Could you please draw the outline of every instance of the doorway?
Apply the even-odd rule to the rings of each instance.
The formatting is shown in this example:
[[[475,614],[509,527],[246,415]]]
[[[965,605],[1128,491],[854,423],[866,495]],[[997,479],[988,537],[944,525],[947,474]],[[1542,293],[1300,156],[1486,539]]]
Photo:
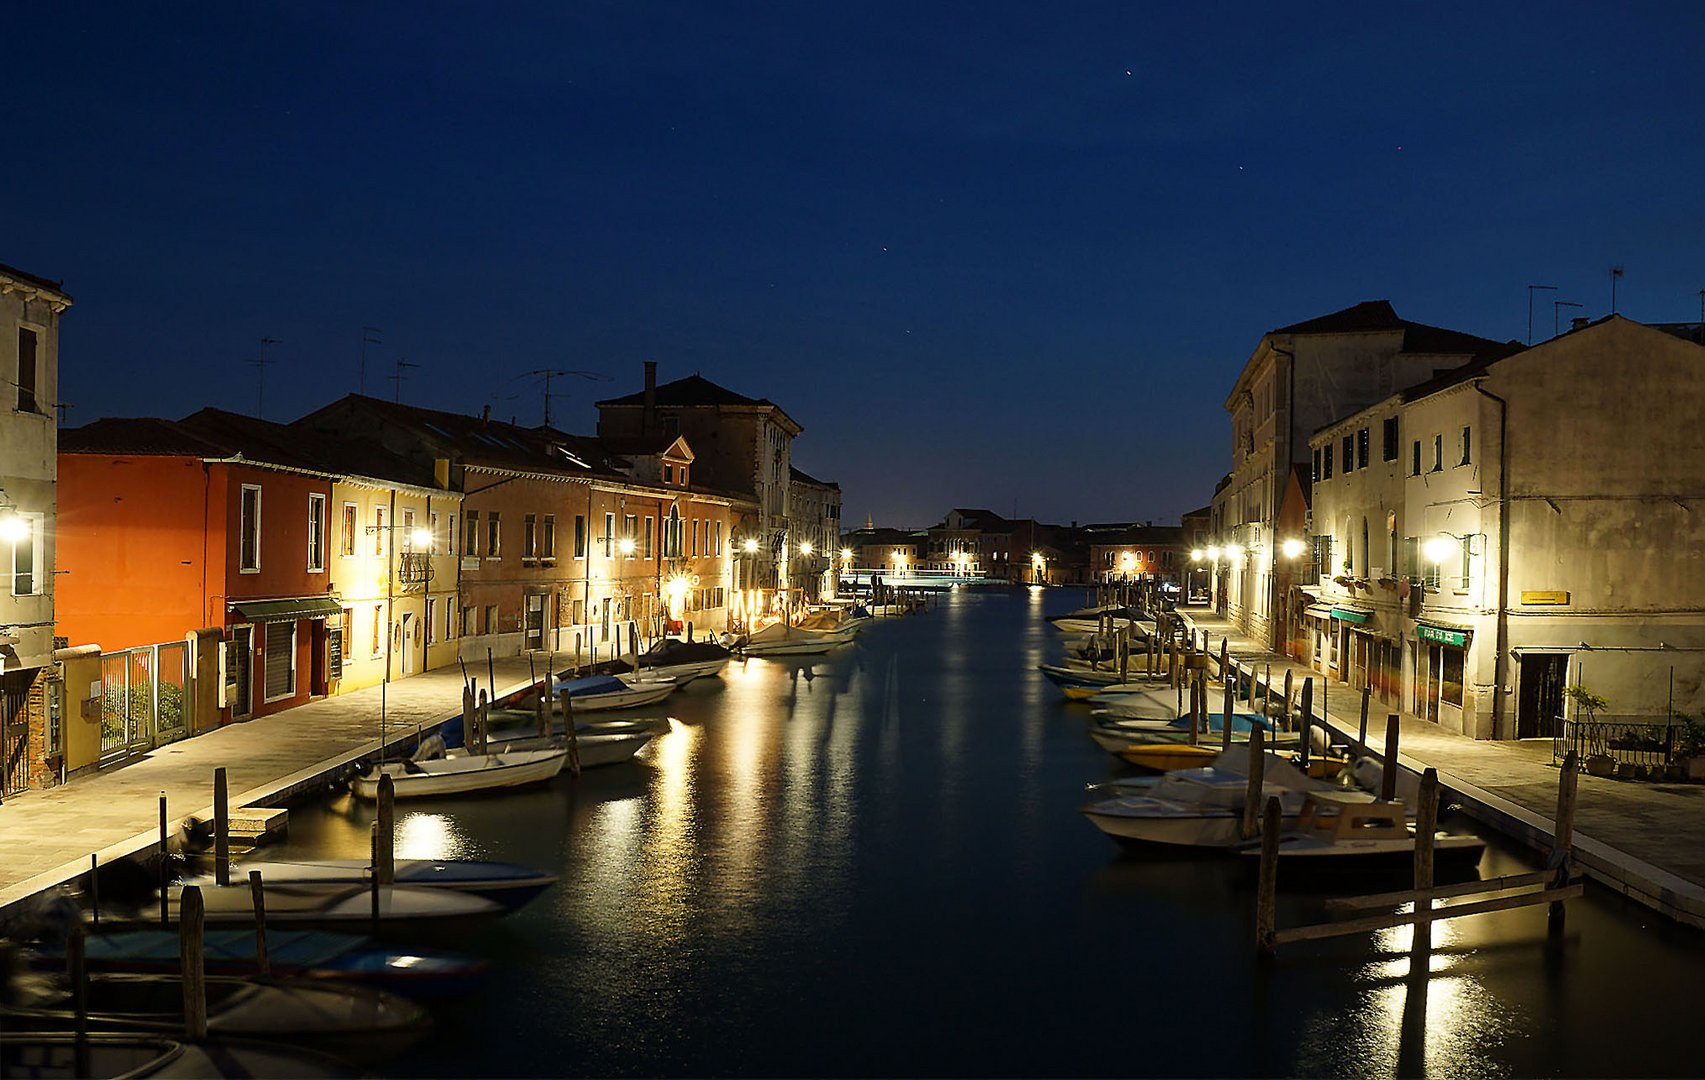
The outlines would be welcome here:
[[[545,595],[534,593],[525,596],[524,641],[524,650],[543,650],[543,636]]]
[[[413,673],[415,668],[413,660],[413,625],[414,613],[404,611],[401,615],[400,647],[401,673],[406,676]]]
[[[1556,738],[1561,732],[1561,718],[1569,655],[1565,653],[1533,653],[1520,656],[1519,688],[1516,738]]]

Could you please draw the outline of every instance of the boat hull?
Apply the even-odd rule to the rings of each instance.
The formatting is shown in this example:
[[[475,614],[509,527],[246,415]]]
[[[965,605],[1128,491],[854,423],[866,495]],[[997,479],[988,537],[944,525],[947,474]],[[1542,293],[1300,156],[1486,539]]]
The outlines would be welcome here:
[[[1192,768],[1207,764],[1219,755],[1219,749],[1202,746],[1179,745],[1166,743],[1145,743],[1126,747],[1118,752],[1119,756],[1129,763],[1162,772],[1183,768]]]
[[[395,861],[395,883],[402,886],[442,888],[490,899],[510,911],[518,910],[556,882],[556,876],[515,864],[473,861],[400,859]],[[361,886],[371,881],[369,861],[357,859],[242,862],[241,872],[260,871],[264,885],[310,883]],[[210,876],[187,882],[205,887],[216,884]]]
[[[505,789],[549,780],[560,772],[567,758],[566,750],[558,748],[440,759],[415,763],[396,763],[383,766],[382,773],[392,777],[394,795],[398,798],[436,797]],[[381,770],[375,770],[357,777],[351,784],[357,798],[377,799]]]

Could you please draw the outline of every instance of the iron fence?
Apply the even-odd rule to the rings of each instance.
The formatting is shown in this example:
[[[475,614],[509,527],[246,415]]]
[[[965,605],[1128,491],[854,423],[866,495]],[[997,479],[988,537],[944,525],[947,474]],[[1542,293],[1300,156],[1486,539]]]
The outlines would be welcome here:
[[[1613,762],[1652,769],[1667,766],[1678,760],[1678,728],[1672,723],[1655,722],[1647,718],[1631,718],[1623,720],[1595,721],[1565,720],[1560,722],[1560,735],[1553,740],[1554,762],[1561,762],[1568,751],[1574,751],[1581,763],[1594,756],[1609,757]]]

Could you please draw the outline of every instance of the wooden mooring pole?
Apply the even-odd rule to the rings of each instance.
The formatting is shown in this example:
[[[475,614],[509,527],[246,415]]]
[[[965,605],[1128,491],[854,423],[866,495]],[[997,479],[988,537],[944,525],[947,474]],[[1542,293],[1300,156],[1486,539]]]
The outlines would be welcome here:
[[[569,690],[563,689],[560,694],[568,751],[568,767],[573,776],[578,777],[582,771],[579,757],[576,726],[573,713],[572,699]]]
[[[1361,698],[1359,730],[1359,739],[1364,751],[1368,749],[1367,743],[1368,733],[1368,723],[1371,693],[1371,688],[1364,687]]]
[[[88,984],[85,930],[79,922],[70,927],[66,942],[67,971],[73,997],[75,1051],[75,1075],[82,1077],[93,1076],[90,1061],[90,1048],[88,1038]]]
[[[388,772],[380,776],[377,790],[375,863],[374,872],[375,880],[381,885],[390,886],[395,882],[395,837],[394,780]]]
[[[168,805],[166,791],[160,791],[158,800],[159,856],[158,870],[159,914],[160,925],[164,928],[169,925],[168,912],[168,897],[170,870],[169,855]]]
[[[1240,825],[1240,836],[1246,841],[1255,835],[1264,775],[1263,745],[1264,741],[1264,729],[1257,725],[1251,730],[1248,745],[1248,753],[1245,800]]]
[[[191,1041],[205,1040],[207,1033],[207,1009],[205,977],[204,930],[204,906],[201,888],[191,885],[184,888],[180,902],[180,955],[185,1037]]]
[[[1435,856],[1435,840],[1439,803],[1439,782],[1436,768],[1428,767],[1424,771],[1419,792],[1414,859],[1414,887],[1418,894],[1415,902],[1418,919],[1413,927],[1412,952],[1422,964],[1430,953],[1433,899],[1430,893],[1434,886]]]
[[[1572,750],[1566,754],[1560,777],[1552,848],[1548,861],[1548,870],[1552,871],[1551,888],[1562,888],[1568,884],[1572,866],[1572,831],[1578,782],[1578,762],[1576,752]],[[1564,904],[1560,899],[1549,905],[1547,922],[1548,936],[1559,939],[1565,930]]]
[[[1313,677],[1306,677],[1303,684],[1299,725],[1301,738],[1301,760],[1305,773],[1309,762],[1313,705]]]
[[[1256,921],[1256,940],[1258,955],[1264,959],[1270,959],[1276,951],[1276,878],[1278,870],[1281,811],[1279,798],[1268,798],[1263,813]]]
[[[227,769],[222,766],[214,770],[214,831],[215,873],[216,883],[220,886],[228,886],[230,881],[229,813]]]
[[[1399,737],[1399,716],[1391,713],[1388,717],[1380,797],[1381,801],[1390,802],[1395,798],[1398,761]]]
[[[98,867],[98,853],[90,853],[89,887],[93,922],[98,929],[101,918]]]
[[[261,870],[250,870],[248,876],[251,892],[256,941],[256,956],[257,974],[264,977],[270,975],[270,962],[267,945],[265,896]]]

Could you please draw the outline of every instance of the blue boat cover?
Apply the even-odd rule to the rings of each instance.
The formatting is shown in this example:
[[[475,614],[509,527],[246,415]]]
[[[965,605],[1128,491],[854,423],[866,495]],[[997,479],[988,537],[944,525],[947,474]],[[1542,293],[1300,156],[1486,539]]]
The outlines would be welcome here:
[[[592,676],[584,678],[568,680],[557,680],[553,687],[554,693],[559,694],[566,690],[571,697],[576,697],[624,691],[631,689],[625,682],[613,676]]]

